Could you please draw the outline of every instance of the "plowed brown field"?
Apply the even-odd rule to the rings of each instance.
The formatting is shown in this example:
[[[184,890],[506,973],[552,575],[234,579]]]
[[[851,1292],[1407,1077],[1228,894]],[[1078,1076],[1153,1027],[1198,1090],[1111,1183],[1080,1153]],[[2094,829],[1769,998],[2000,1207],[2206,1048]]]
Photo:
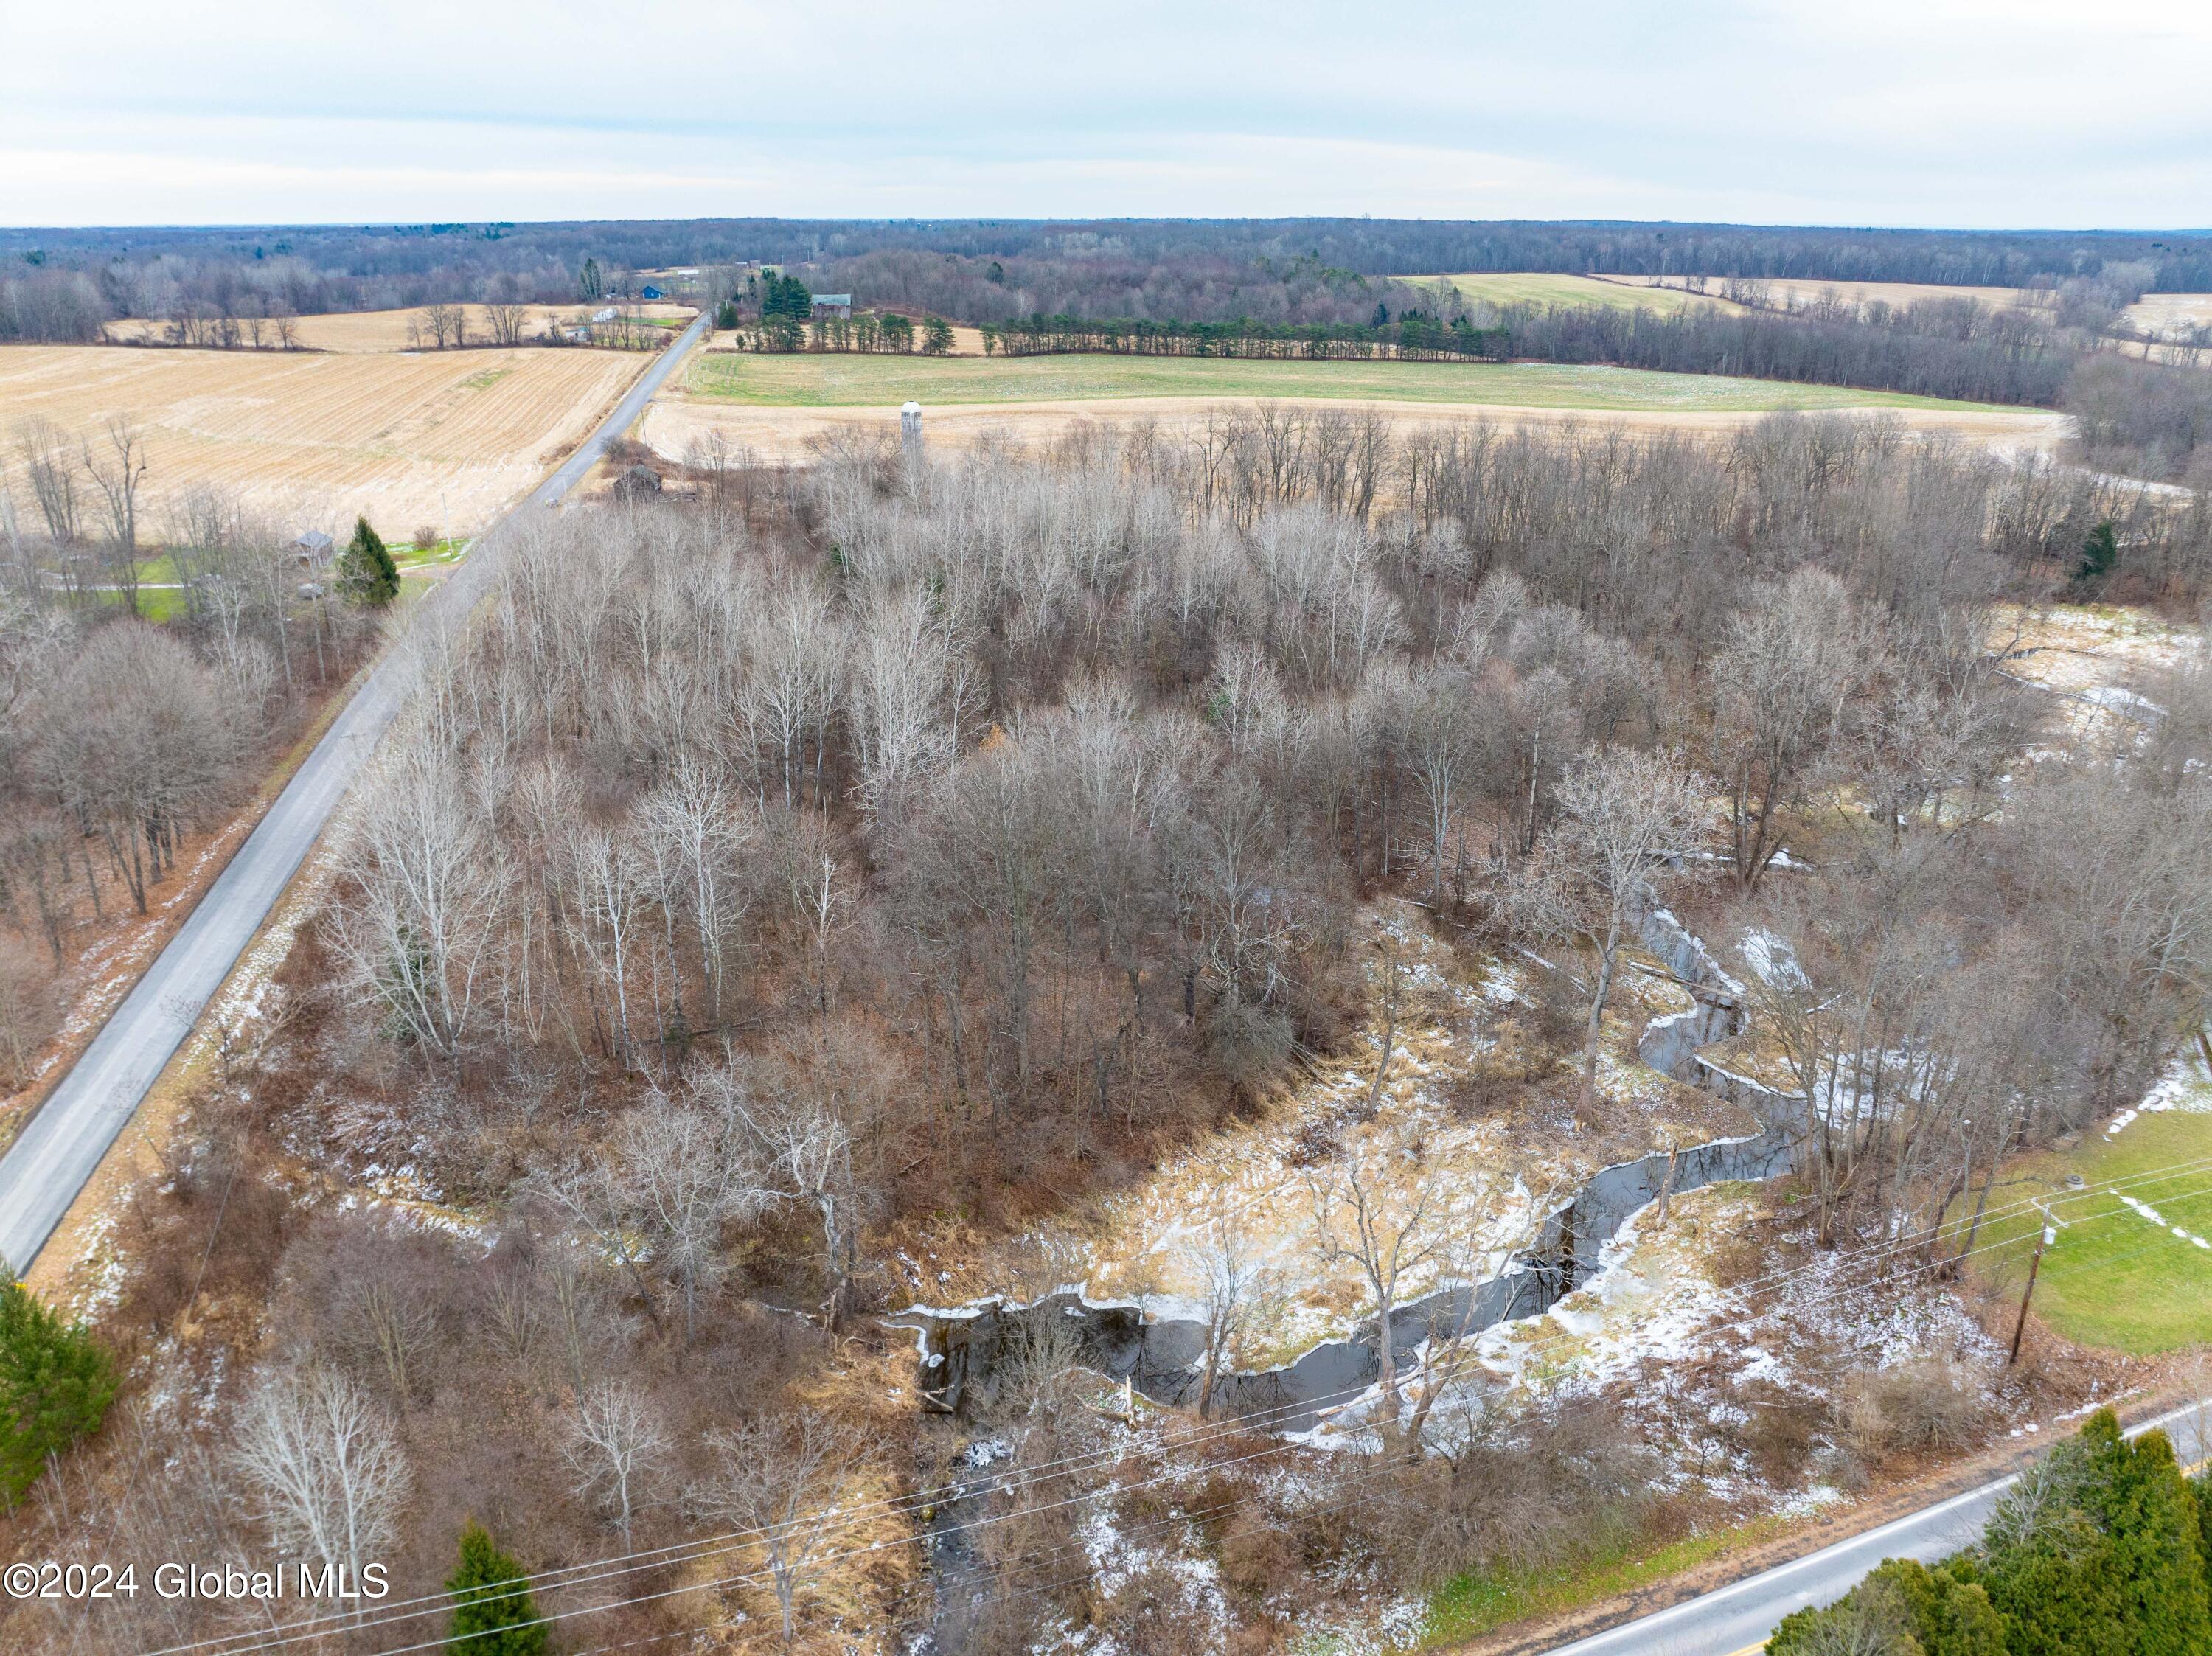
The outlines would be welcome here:
[[[463,535],[481,527],[580,441],[652,360],[642,353],[532,349],[401,355],[331,355],[29,346],[0,349],[0,480],[12,488],[19,515],[35,516],[15,437],[21,422],[46,417],[75,434],[96,436],[110,416],[127,416],[144,432],[149,467],[142,496],[149,540],[160,540],[167,524],[164,504],[203,484],[224,487],[288,529],[344,529],[362,513],[388,533],[402,535],[425,521]]]

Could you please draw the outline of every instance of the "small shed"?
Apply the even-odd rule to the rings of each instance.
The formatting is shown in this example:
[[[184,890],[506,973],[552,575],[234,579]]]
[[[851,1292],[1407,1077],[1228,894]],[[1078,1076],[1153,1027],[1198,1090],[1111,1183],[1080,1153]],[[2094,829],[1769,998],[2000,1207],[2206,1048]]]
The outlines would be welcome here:
[[[816,294],[811,295],[812,313],[816,316],[848,318],[852,315],[853,296],[850,293],[840,294]]]
[[[663,290],[656,285],[647,284],[641,288],[641,295],[642,299],[648,301],[663,300],[665,296]]]
[[[312,572],[319,572],[327,568],[335,554],[335,544],[331,535],[317,530],[310,530],[301,534],[291,543],[289,551],[294,561],[301,568]]]
[[[660,494],[664,483],[660,474],[642,463],[633,464],[617,477],[612,486],[612,493],[618,500],[638,500],[652,499]]]

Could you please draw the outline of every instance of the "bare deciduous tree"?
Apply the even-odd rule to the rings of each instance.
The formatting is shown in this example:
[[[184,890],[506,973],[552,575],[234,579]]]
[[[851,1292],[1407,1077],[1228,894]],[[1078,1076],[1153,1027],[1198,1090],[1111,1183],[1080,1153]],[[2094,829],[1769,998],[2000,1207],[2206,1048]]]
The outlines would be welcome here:
[[[328,1368],[312,1367],[300,1370],[266,1373],[254,1384],[240,1414],[232,1453],[233,1464],[258,1517],[277,1547],[343,1567],[356,1582],[363,1565],[376,1560],[400,1538],[398,1522],[412,1483],[410,1471],[392,1423],[354,1383]]]
[[[1583,1089],[1583,1108],[1594,1104],[1604,1018],[1633,913],[1658,876],[1661,852],[1695,851],[1702,834],[1705,810],[1703,780],[1674,753],[1601,749],[1587,753],[1571,766],[1557,790],[1562,816],[1530,859],[1512,870],[1502,896],[1509,914],[1540,933],[1583,944],[1591,951]]]
[[[686,1490],[686,1507],[707,1523],[752,1534],[773,1585],[786,1645],[797,1635],[802,1597],[808,1584],[848,1532],[858,1500],[850,1489],[855,1473],[878,1447],[862,1432],[809,1408],[785,1416],[708,1435],[717,1464],[715,1472]]]
[[[1367,1285],[1375,1311],[1383,1419],[1395,1423],[1399,1410],[1400,1387],[1395,1321],[1409,1277],[1433,1262],[1448,1241],[1432,1204],[1435,1180],[1395,1180],[1348,1160],[1331,1169],[1310,1175],[1316,1251],[1322,1260],[1354,1266]]]
[[[574,1478],[577,1494],[598,1499],[612,1517],[627,1546],[631,1539],[637,1506],[647,1496],[665,1461],[670,1442],[659,1413],[647,1395],[634,1385],[617,1380],[602,1380],[571,1398],[562,1423],[562,1453]]]

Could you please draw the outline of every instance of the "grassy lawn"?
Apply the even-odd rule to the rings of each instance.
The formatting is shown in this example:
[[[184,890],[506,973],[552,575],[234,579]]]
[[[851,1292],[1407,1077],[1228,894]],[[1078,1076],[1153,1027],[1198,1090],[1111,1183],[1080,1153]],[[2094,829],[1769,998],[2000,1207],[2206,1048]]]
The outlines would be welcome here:
[[[1423,1647],[1444,1647],[1475,1639],[1527,1618],[1560,1615],[1691,1569],[1735,1549],[1767,1540],[1788,1527],[1787,1520],[1770,1516],[1738,1526],[1703,1532],[1656,1548],[1627,1547],[1603,1553],[1577,1567],[1503,1575],[1470,1574],[1455,1579],[1431,1597],[1422,1632]]]
[[[388,546],[396,564],[404,571],[420,567],[426,565],[451,563],[457,561],[468,543],[465,540],[448,538],[434,542],[427,548],[419,548],[409,543],[394,543]]]
[[[2063,1182],[2070,1173],[2094,1185],[2212,1156],[2212,1101],[2200,1088],[2195,1109],[2142,1114],[2111,1138],[2097,1128],[2075,1150],[2024,1157],[1992,1196],[1992,1205],[2034,1195],[2049,1195],[2053,1213],[2065,1224],[2043,1264],[2034,1296],[2035,1311],[2046,1324],[2070,1340],[2142,1356],[2212,1339],[2212,1251],[2172,1234],[2173,1225],[2212,1241],[2212,1163],[2129,1186],[2120,1193],[2069,1192]],[[1976,1246],[2018,1238],[2021,1246],[1984,1255],[1992,1280],[2016,1289],[2024,1277],[2029,1238],[2039,1220],[2015,1217],[1984,1227]],[[2124,1195],[2154,1209],[2166,1226],[2126,1205]]]
[[[1671,316],[1698,300],[1678,289],[1644,288],[1574,275],[1528,272],[1464,274],[1404,278],[1409,282],[1434,281],[1449,284],[1465,298],[1500,306],[1526,304],[1648,310]]]
[[[1618,411],[1724,412],[1854,408],[1987,409],[1992,405],[1942,401],[1879,391],[1607,367],[1526,364],[1276,361],[1102,355],[997,358],[933,358],[836,353],[778,355],[712,351],[692,359],[687,388],[695,398],[759,405],[814,407],[894,404],[910,399],[942,404],[1179,397],[1300,397]]]

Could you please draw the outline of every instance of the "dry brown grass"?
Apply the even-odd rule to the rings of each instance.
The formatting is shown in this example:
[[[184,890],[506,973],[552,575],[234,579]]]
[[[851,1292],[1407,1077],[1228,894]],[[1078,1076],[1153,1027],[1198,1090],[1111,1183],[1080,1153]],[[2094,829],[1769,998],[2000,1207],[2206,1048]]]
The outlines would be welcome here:
[[[643,354],[586,349],[475,350],[409,355],[333,355],[31,346],[0,349],[0,476],[26,507],[30,499],[11,434],[15,421],[49,418],[70,432],[92,435],[113,415],[136,420],[148,438],[147,519],[158,539],[166,502],[204,484],[234,490],[248,507],[276,516],[289,527],[344,529],[359,513],[398,536],[420,520],[439,521],[457,535],[481,527],[579,443],[652,360]]]

